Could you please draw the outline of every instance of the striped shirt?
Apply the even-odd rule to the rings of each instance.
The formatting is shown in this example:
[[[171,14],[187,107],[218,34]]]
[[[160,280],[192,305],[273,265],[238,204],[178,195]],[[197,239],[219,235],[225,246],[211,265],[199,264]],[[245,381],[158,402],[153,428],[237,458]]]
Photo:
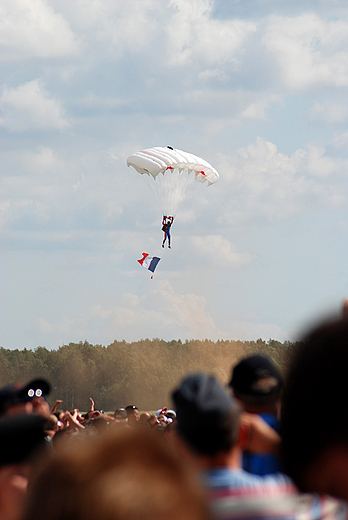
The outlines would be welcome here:
[[[204,476],[204,483],[208,492],[209,502],[212,514],[213,520],[347,520],[347,507],[345,502],[329,497],[320,497],[314,494],[300,494],[290,479],[283,474],[279,474],[262,477],[250,474],[241,469],[219,468],[206,472]]]

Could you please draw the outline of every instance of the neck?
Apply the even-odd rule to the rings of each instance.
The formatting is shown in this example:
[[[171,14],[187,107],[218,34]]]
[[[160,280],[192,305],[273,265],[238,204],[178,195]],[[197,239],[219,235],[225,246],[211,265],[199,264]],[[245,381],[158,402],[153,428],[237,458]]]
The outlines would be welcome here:
[[[203,467],[206,469],[221,467],[233,469],[242,469],[242,452],[239,446],[233,446],[229,452],[220,452],[213,456],[204,455],[200,457]]]
[[[280,414],[280,402],[276,402],[278,403],[273,403],[269,405],[255,405],[243,403],[243,408],[245,412],[260,414],[265,413],[273,415],[279,418]]]

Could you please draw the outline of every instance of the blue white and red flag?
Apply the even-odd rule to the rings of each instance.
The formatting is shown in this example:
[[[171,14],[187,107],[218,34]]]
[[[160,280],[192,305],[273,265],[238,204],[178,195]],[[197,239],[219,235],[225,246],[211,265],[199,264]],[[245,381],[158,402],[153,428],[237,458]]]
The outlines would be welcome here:
[[[154,273],[155,270],[160,259],[159,257],[153,257],[151,256],[147,253],[142,253],[143,256],[142,259],[138,260],[139,264],[146,268],[153,273]]]

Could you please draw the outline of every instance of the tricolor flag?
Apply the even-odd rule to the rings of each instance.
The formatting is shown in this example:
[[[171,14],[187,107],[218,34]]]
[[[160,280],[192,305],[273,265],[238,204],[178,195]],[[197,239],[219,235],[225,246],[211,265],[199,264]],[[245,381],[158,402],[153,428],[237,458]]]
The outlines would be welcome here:
[[[141,265],[146,268],[153,273],[154,273],[155,270],[160,259],[159,257],[152,257],[147,253],[142,253],[143,257],[139,260],[137,260],[140,264]]]

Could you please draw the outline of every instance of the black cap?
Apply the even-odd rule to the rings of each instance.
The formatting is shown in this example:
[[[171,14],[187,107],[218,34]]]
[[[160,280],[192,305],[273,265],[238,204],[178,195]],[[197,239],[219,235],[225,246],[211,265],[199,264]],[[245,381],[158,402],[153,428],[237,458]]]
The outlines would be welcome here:
[[[20,391],[20,395],[25,401],[29,401],[35,397],[43,397],[45,400],[49,394],[51,389],[50,385],[46,380],[40,379],[35,379],[23,387]]]
[[[46,399],[50,392],[50,386],[48,382],[42,379],[36,379],[24,386],[16,384],[17,385],[8,385],[0,389],[0,415],[3,415],[9,407],[25,403],[31,400],[36,397],[42,397]]]
[[[27,415],[19,415],[6,417],[0,420],[0,445],[2,448],[0,451],[0,466],[25,462],[41,448],[47,445],[44,428],[46,419],[38,415],[31,414]]]
[[[238,363],[234,368],[232,372],[232,377],[229,385],[233,390],[237,394],[249,396],[265,396],[280,392],[283,385],[283,379],[279,370],[267,356],[256,354],[245,358]]]

